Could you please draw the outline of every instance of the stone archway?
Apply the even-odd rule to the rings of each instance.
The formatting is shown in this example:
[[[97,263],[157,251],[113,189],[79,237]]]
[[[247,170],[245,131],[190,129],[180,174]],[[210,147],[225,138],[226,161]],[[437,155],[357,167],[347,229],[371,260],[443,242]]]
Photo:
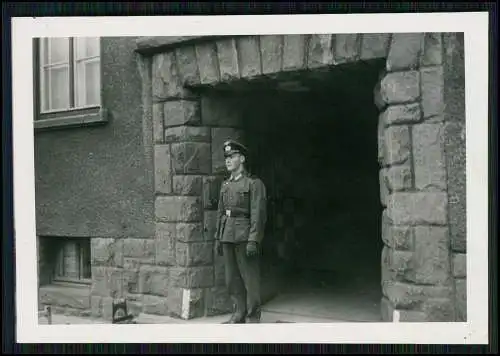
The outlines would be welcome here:
[[[382,218],[384,247],[381,260],[383,297],[381,314],[384,320],[415,321],[454,320],[455,294],[454,263],[462,263],[450,249],[448,214],[448,179],[444,146],[444,99],[443,44],[444,35],[439,33],[340,34],[173,38],[144,38],[139,43],[139,51],[150,60],[144,80],[146,115],[152,115],[153,127],[155,178],[156,248],[155,266],[148,266],[151,277],[160,274],[165,297],[150,297],[144,305],[144,311],[162,309],[159,313],[176,315],[187,319],[225,310],[222,263],[213,256],[212,242],[216,217],[215,213],[223,163],[220,146],[227,137],[242,135],[240,115],[229,100],[221,103],[197,93],[199,89],[235,83],[243,84],[264,77],[272,78],[285,72],[302,71],[321,71],[350,62],[386,59],[386,70],[374,92],[374,99],[381,111],[378,128],[381,200],[385,208]]]

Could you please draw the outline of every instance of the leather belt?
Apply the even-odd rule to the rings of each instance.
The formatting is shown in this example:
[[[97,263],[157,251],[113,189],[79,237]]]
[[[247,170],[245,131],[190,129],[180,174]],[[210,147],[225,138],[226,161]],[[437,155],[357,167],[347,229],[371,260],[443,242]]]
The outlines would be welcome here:
[[[225,215],[228,217],[240,217],[249,218],[250,216],[250,214],[249,213],[236,210],[225,209]]]

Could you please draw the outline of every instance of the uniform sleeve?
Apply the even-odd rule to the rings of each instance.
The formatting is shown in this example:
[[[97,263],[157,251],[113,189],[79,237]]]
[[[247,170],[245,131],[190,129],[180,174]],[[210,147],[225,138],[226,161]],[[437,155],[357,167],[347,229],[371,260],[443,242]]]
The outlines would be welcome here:
[[[264,232],[265,226],[267,219],[267,204],[266,189],[264,183],[259,179],[254,179],[250,185],[250,230],[249,241],[261,242],[264,236]]]
[[[215,240],[220,240],[221,236],[220,237],[221,221],[224,212],[223,209],[223,186],[221,186],[219,194],[218,205],[217,213],[216,226]]]

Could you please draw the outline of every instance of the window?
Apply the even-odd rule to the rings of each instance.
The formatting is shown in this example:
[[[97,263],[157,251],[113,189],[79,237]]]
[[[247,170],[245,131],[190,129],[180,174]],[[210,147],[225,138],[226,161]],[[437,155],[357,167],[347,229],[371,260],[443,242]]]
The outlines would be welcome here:
[[[54,281],[89,283],[91,279],[91,248],[90,239],[65,239],[57,244],[56,262],[54,267]]]
[[[103,121],[101,106],[101,39],[97,37],[55,37],[53,38],[40,38],[35,43],[35,81],[36,85],[35,106],[37,110],[34,123],[44,127],[51,123],[56,126],[89,123]]]

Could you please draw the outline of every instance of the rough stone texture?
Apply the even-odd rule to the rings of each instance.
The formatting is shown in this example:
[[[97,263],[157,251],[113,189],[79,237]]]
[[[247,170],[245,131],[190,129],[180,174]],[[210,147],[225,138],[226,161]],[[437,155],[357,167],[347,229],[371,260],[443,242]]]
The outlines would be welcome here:
[[[154,239],[143,239],[131,238],[127,238],[123,240],[123,255],[126,257],[141,258],[150,259],[154,257],[155,246],[154,243]]]
[[[183,294],[184,290],[182,288],[172,287],[174,286],[169,286],[167,301],[166,300],[167,306],[168,314],[175,317],[181,317],[182,313]]]
[[[332,34],[314,34],[310,36],[308,44],[308,51],[307,66],[312,69],[330,65],[333,64]]]
[[[231,127],[238,127],[242,126],[243,120],[243,114],[241,104],[241,99],[236,97],[220,95],[213,95],[209,96],[205,95],[201,97],[201,106],[202,120],[203,124],[208,126]]]
[[[383,322],[392,322],[393,320],[393,316],[394,308],[391,302],[384,295],[381,300],[381,318]]]
[[[467,283],[466,279],[455,279],[455,292],[456,314],[456,321],[467,321]]]
[[[393,166],[387,168],[385,176],[387,186],[390,192],[397,191],[402,191],[411,189],[413,184],[412,181],[412,173],[410,164],[405,164],[401,165],[397,165]]]
[[[466,254],[458,253],[456,253],[452,255],[453,263],[452,261],[453,271],[453,276],[456,278],[465,278],[467,275]]]
[[[210,143],[192,142],[182,142],[178,143],[172,143],[171,148],[172,168],[175,173],[180,175],[185,174],[209,174],[211,170],[211,147]]]
[[[188,243],[176,242],[176,257],[177,265],[186,267],[189,266],[205,266],[213,264],[213,244],[209,242],[193,243]]]
[[[136,265],[130,267],[132,268],[124,268],[123,275],[123,296],[127,298],[132,293],[138,293],[139,289],[139,272],[141,264]]]
[[[39,300],[42,305],[56,305],[60,307],[64,307],[83,310],[89,310],[91,306],[90,288],[86,286],[66,287],[47,285],[49,286],[44,286],[39,289]]]
[[[230,38],[228,39],[221,39],[216,42],[218,59],[219,59],[220,79],[221,81],[225,82],[237,79],[239,79],[239,68],[238,57],[235,39]]]
[[[225,161],[224,157],[223,148],[223,142],[229,139],[233,139],[244,143],[244,134],[243,130],[231,128],[213,128],[212,131],[212,174],[222,174],[226,173]]]
[[[389,219],[396,225],[419,225],[423,224],[438,225],[447,225],[447,197],[446,193],[438,192],[417,192],[413,193],[399,192],[393,192],[388,198],[388,207],[387,214]]]
[[[155,171],[155,190],[157,193],[170,194],[172,191],[172,171],[171,162],[170,145],[155,145],[154,149]]]
[[[384,121],[379,117],[377,129],[378,149],[378,163],[382,165],[383,165],[385,149],[385,134]]]
[[[390,42],[391,35],[386,33],[366,33],[362,35],[361,48],[361,52],[360,56],[361,60],[365,60],[379,58],[385,58],[387,55]]]
[[[195,50],[194,46],[189,45],[178,47],[175,51],[175,53],[179,75],[182,84],[187,86],[199,84],[200,83],[200,79],[197,61]]]
[[[448,298],[430,298],[423,302],[421,307],[422,311],[426,316],[425,321],[430,322],[449,322],[455,320],[454,305],[452,300]]]
[[[178,227],[175,223],[156,223],[156,233],[155,240],[156,244],[155,255],[155,264],[162,266],[172,266],[176,264],[175,247],[177,235],[176,235]]]
[[[394,226],[389,223],[386,218],[383,217],[382,232],[382,238],[384,242],[387,246],[392,248],[396,250],[404,251],[408,251],[413,250],[414,242],[414,229],[409,226]]]
[[[104,299],[100,296],[92,296],[90,297],[91,305],[91,316],[98,318],[102,316],[102,299]]]
[[[139,293],[144,294],[154,295],[161,296],[168,296],[168,292],[170,283],[169,275],[169,271],[168,267],[152,266],[141,266],[139,273]]]
[[[389,73],[381,80],[381,95],[384,102],[390,105],[393,104],[398,104],[415,102],[420,96],[420,75],[418,71],[406,71],[404,72],[397,72]]]
[[[174,52],[165,52],[167,53],[158,54],[153,57],[153,74],[152,78],[153,84],[153,100],[162,100],[174,97],[184,97],[189,95],[188,91],[183,87],[181,79],[179,75],[176,63]]]
[[[94,266],[103,265],[101,266],[118,267],[122,267],[124,262],[123,255],[123,239],[105,238],[91,238],[91,264]]]
[[[360,55],[361,35],[359,34],[336,34],[335,37],[335,46],[334,57],[336,63],[341,63],[353,61],[357,59]]]
[[[143,300],[143,309],[144,313],[148,314],[157,315],[169,315],[169,302],[167,297],[163,297],[151,295],[144,295]]]
[[[210,142],[210,128],[206,127],[188,126],[180,126],[176,127],[172,127],[165,130],[165,143],[179,142],[183,142],[187,141],[192,142]]]
[[[203,230],[204,240],[207,241],[211,241],[215,239],[216,227],[217,215],[217,211],[215,211],[205,210],[204,215],[204,226]]]
[[[449,244],[449,231],[447,227],[435,226],[417,226],[414,228],[415,234],[415,246],[412,264],[413,266],[413,272],[411,280],[419,284],[443,284],[449,281],[450,275]]]
[[[442,64],[443,50],[442,33],[424,33],[424,47],[423,52],[421,58],[421,65],[423,66],[438,65]]]
[[[201,84],[213,84],[218,83],[220,79],[219,74],[219,64],[217,54],[217,49],[215,43],[211,42],[196,44],[195,47],[196,56],[197,58]]]
[[[165,127],[183,125],[191,125],[200,123],[200,118],[199,101],[195,100],[177,100],[175,101],[169,101],[164,104],[164,123]]]
[[[444,89],[443,66],[437,66],[435,67],[421,68],[422,105],[423,115],[424,118],[433,118],[433,120],[443,120],[444,100]]]
[[[420,190],[446,190],[447,187],[446,166],[444,150],[444,141],[443,126],[440,124],[419,124],[413,126],[412,136],[413,140],[413,157],[415,180],[415,187]]]
[[[203,199],[204,209],[211,210],[215,210],[217,209],[220,191],[221,185],[222,185],[223,177],[219,176],[204,176],[203,179]]]
[[[399,322],[425,322],[427,318],[425,313],[420,311],[406,310],[398,310],[399,316]]]
[[[163,103],[154,103],[152,107],[153,125],[153,137],[154,143],[158,143],[160,144],[164,142],[164,108]]]
[[[187,301],[188,305],[187,306],[187,315],[182,316],[189,319],[200,317],[205,315],[205,289],[190,289],[188,293],[189,297]]]
[[[199,197],[177,196],[160,196],[156,198],[155,204],[156,216],[159,221],[168,222],[197,222],[202,220],[202,213],[201,200]]]
[[[385,266],[391,272],[391,278],[388,280],[408,280],[408,276],[411,274],[412,270],[411,262],[413,253],[408,251],[399,251],[389,247],[385,246],[382,254],[383,258],[382,262]]]
[[[420,103],[411,103],[413,104],[399,105],[392,105],[387,107],[384,112],[380,114],[385,126],[388,126],[396,124],[402,124],[407,123],[411,124],[416,123],[420,121],[422,116],[421,112]]]
[[[258,76],[262,73],[260,51],[259,36],[246,36],[236,39],[236,45],[238,52],[239,66],[240,74],[241,78],[250,78]]]
[[[408,309],[415,309],[421,306],[422,302],[430,298],[448,298],[451,294],[451,288],[442,286],[425,286],[396,281],[384,281],[382,284],[383,293],[391,302],[395,308]]]
[[[202,190],[203,176],[187,175],[177,175],[173,177],[173,193],[180,196],[184,195],[191,196],[198,196],[202,194]]]
[[[201,222],[199,223],[176,223],[176,232],[177,240],[181,242],[199,242],[204,240],[203,231],[203,226]]]
[[[91,295],[105,297],[120,297],[122,293],[123,270],[118,268],[104,267],[92,267],[92,280]]]
[[[182,267],[172,268],[170,271],[171,280],[173,286],[185,288],[206,288],[214,286],[214,266],[203,266],[201,267]]]
[[[306,63],[305,61],[306,47],[306,39],[307,35],[284,35],[283,44],[283,59],[282,70],[287,71],[298,70],[303,69]]]
[[[104,320],[111,321],[112,319],[112,310],[113,298],[111,297],[105,297],[103,298],[102,299],[102,316]]]
[[[389,191],[386,178],[387,170],[386,168],[381,168],[379,171],[379,179],[380,185],[379,183],[380,191],[380,201],[382,206],[385,207],[387,206],[387,198],[389,194]]]
[[[226,287],[222,287],[218,286],[206,290],[206,312],[207,316],[222,314],[232,312],[232,303],[228,293]]]
[[[268,74],[278,73],[281,69],[282,65],[283,39],[283,36],[279,35],[260,35],[260,46],[262,66],[262,73],[267,75]]]
[[[385,139],[384,146],[385,150],[384,155],[384,164],[389,165],[401,164],[407,162],[410,156],[411,148],[409,126],[393,126],[385,129]]]
[[[392,36],[391,43],[386,63],[386,67],[387,71],[394,71],[408,69],[414,69],[419,66],[420,57],[423,47],[423,41],[424,37],[422,33],[394,33]]]

